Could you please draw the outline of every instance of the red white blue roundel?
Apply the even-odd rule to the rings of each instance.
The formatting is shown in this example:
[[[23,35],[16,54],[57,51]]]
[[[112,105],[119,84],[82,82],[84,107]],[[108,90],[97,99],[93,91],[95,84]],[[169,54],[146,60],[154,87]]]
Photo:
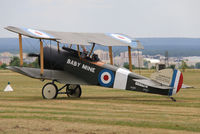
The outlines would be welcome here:
[[[98,80],[101,86],[103,86],[108,87],[112,85],[114,81],[114,75],[112,71],[107,69],[103,69],[102,72],[101,70],[98,76]]]
[[[43,38],[54,38],[54,37],[44,32],[38,30],[30,29],[25,29],[27,32],[35,36]]]
[[[119,40],[123,41],[127,43],[131,43],[133,41],[131,39],[123,35],[119,34],[111,34],[109,35]]]
[[[50,36],[40,31],[32,29],[27,29],[29,32],[36,36],[47,38],[50,38]]]

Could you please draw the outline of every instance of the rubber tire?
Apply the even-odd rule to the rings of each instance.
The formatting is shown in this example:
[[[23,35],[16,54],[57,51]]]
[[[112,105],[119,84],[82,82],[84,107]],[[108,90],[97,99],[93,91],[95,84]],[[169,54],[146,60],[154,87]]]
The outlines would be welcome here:
[[[76,86],[74,85],[69,84],[68,86],[67,84],[66,91],[67,92],[70,90],[74,90],[76,91],[72,94],[66,93],[68,97],[79,98],[80,98],[82,93],[82,89],[81,89],[80,85],[75,85],[77,86],[73,89],[70,88],[70,86]],[[78,94],[77,95],[77,93],[78,93]],[[75,94],[75,95],[74,96],[74,94]]]
[[[42,95],[44,99],[55,99],[57,97],[57,94],[58,94],[58,89],[57,86],[54,83],[47,83],[43,86],[43,88],[42,88]],[[47,89],[48,87],[47,86],[51,86],[54,87],[48,91],[45,90],[49,90]],[[51,95],[51,94],[47,94],[50,93],[50,90],[52,90],[51,92],[53,92],[54,94]],[[50,95],[49,97],[47,95]],[[53,90],[55,90],[53,91]],[[54,89],[53,89],[54,88]]]

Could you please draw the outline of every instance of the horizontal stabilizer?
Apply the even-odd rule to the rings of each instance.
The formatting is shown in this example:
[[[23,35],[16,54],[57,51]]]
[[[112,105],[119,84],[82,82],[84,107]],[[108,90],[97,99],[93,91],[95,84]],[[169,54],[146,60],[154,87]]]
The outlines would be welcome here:
[[[152,81],[148,79],[135,79],[133,80],[140,84],[137,85],[141,84],[141,87],[143,84],[143,87],[148,86],[148,87],[152,87],[162,89],[170,89],[170,87],[168,86],[163,85],[154,81]]]

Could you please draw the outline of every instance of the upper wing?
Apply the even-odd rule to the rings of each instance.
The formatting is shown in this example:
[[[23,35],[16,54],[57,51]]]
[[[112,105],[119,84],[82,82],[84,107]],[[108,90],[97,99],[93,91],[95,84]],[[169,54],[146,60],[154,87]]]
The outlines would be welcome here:
[[[12,32],[13,32],[26,36],[33,38],[40,39],[47,39],[51,40],[55,40],[59,39],[43,31],[32,29],[25,28],[21,28],[10,26],[4,28]]]
[[[85,45],[89,45],[92,43],[93,43],[105,46],[129,46],[133,48],[138,48],[143,49],[143,47],[139,42],[139,41],[134,39],[129,36],[123,34],[115,33],[84,33],[66,32],[59,32],[43,30],[37,30],[25,28],[19,28],[11,26],[7,26],[9,27],[4,28],[10,31],[24,35],[32,38],[43,39],[55,40],[62,43],[71,44]]]

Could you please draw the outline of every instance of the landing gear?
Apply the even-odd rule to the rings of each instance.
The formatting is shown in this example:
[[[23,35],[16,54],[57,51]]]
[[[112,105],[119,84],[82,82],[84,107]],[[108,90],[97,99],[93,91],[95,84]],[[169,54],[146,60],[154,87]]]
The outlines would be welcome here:
[[[82,91],[80,85],[67,85],[66,89],[66,93],[68,97],[80,98],[80,97],[82,93]]]
[[[56,86],[55,81],[53,81],[50,83],[45,84],[43,88],[42,89],[42,95],[44,99],[54,99],[56,98],[58,94],[65,94],[69,97],[77,98],[81,98],[80,97],[82,93],[82,91],[80,85],[69,84],[65,84],[63,87],[59,88]],[[61,90],[65,88],[66,86],[66,92],[61,92]]]
[[[47,85],[46,83],[42,89],[42,95],[44,99],[55,99],[56,98],[58,93],[58,89],[56,85],[53,83],[47,83]]]

